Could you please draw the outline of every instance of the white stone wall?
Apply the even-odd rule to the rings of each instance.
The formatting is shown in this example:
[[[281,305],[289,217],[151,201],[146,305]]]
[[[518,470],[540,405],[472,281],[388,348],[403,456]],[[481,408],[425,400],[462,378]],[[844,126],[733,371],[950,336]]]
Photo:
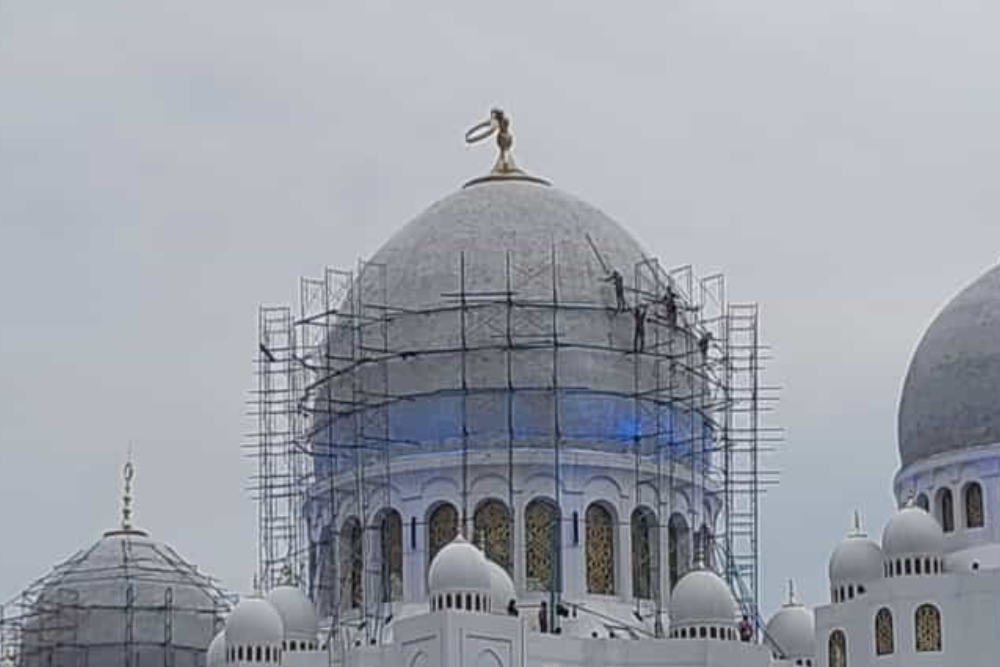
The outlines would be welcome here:
[[[840,629],[847,635],[848,667],[911,667],[920,665],[938,667],[983,667],[995,665],[1000,648],[1000,571],[904,577],[872,582],[867,594],[846,602],[819,607],[816,611],[816,655],[818,667],[829,667],[828,639],[833,630]],[[924,603],[934,604],[942,614],[942,652],[918,653],[915,648],[915,610]],[[893,616],[894,638],[894,654],[877,656],[875,641],[875,614],[883,607],[890,609]]]

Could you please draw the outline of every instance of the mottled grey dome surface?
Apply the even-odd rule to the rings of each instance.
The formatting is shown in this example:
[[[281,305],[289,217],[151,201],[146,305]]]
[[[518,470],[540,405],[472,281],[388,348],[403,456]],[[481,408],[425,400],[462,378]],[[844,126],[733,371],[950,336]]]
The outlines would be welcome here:
[[[465,252],[467,291],[504,290],[506,253],[511,252],[515,283],[520,296],[551,297],[551,280],[526,280],[526,272],[537,272],[548,262],[554,248],[558,267],[558,286],[561,300],[593,302],[598,299],[604,270],[587,241],[588,234],[608,265],[618,269],[629,281],[635,264],[645,256],[639,244],[623,227],[596,208],[557,189],[529,182],[500,180],[473,185],[440,200],[401,229],[371,259],[387,268],[389,302],[396,306],[421,307],[445,301],[441,294],[457,292],[460,284],[460,253]]]
[[[214,583],[167,546],[136,530],[121,530],[108,532],[101,540],[55,568],[43,583],[32,603],[24,628],[20,666],[25,667],[47,667],[51,665],[87,665],[105,667],[172,664],[176,667],[198,667],[204,664],[204,654],[216,632],[222,613],[227,609],[228,601]]]
[[[638,242],[622,226],[591,205],[549,186],[520,181],[496,180],[467,187],[435,203],[402,228],[373,257],[356,283],[354,302],[343,302],[341,312],[353,312],[361,294],[361,318],[360,332],[336,328],[326,343],[334,363],[331,381],[313,393],[317,418],[313,443],[317,453],[348,452],[356,439],[392,442],[411,453],[471,447],[551,447],[559,421],[561,443],[570,448],[634,447],[638,438],[645,446],[670,437],[690,447],[690,434],[699,428],[693,415],[667,420],[652,398],[668,381],[682,395],[697,378],[679,369],[667,380],[652,355],[633,356],[634,316],[618,308],[608,271],[615,268],[624,277],[628,305],[663,295],[666,275],[655,270]],[[692,337],[661,326],[648,332],[649,348],[680,351],[695,349]],[[385,361],[350,365],[360,349]],[[459,307],[463,278],[468,307]],[[316,462],[321,469],[332,462],[321,455]],[[643,293],[640,300],[632,289],[638,281]],[[361,426],[351,415],[366,414]],[[643,404],[637,415],[637,394]]]
[[[967,287],[946,306],[929,327],[919,345],[909,367],[900,402],[898,429],[900,455],[904,466],[937,454],[1000,442],[1000,267],[995,267]]]

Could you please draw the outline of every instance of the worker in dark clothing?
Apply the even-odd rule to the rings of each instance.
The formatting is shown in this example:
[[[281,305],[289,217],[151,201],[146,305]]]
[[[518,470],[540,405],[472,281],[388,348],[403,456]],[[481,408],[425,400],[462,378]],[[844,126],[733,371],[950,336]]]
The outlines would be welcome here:
[[[636,353],[644,351],[645,343],[645,326],[647,314],[647,307],[642,304],[638,304],[633,308],[634,324],[634,333],[633,348]]]
[[[668,285],[662,298],[662,302],[664,306],[665,315],[668,325],[672,328],[677,327],[678,311],[677,295],[673,290],[672,286]]]
[[[753,626],[748,616],[744,614],[739,627],[741,641],[746,642],[752,641],[753,637]]]
[[[711,343],[714,337],[710,331],[706,331],[700,338],[698,344],[702,357],[703,361],[707,359],[707,358]]]
[[[623,276],[617,269],[613,269],[604,281],[612,283],[614,288],[616,300],[616,310],[623,313],[628,307],[626,302]]]
[[[519,616],[519,609],[518,611],[516,600],[512,598],[509,601],[507,607],[507,614],[510,616],[515,617]]]
[[[549,617],[547,602],[542,600],[538,615],[540,633],[548,633]]]

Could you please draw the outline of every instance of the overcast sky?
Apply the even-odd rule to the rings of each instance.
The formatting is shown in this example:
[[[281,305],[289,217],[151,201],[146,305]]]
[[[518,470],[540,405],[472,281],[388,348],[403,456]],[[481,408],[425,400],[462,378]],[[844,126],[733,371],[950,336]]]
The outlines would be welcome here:
[[[256,306],[291,301],[299,278],[367,256],[404,222],[490,165],[492,150],[464,148],[461,134],[497,103],[512,113],[519,163],[616,217],[668,266],[692,263],[703,273],[725,271],[733,299],[762,303],[765,335],[776,357],[767,377],[784,388],[779,420],[787,429],[787,445],[775,459],[784,479],[763,504],[764,608],[773,610],[791,576],[809,604],[826,602],[826,560],[858,507],[876,536],[892,509],[891,480],[898,466],[895,426],[898,392],[911,354],[925,326],[948,298],[1000,258],[1000,66],[1000,4],[967,0],[680,0],[650,3],[492,3],[205,0],[3,0],[0,13],[0,597],[5,599],[117,522],[120,471],[130,440],[136,444],[137,522],[237,591],[248,589],[255,562],[254,509],[244,489],[251,468],[238,447],[253,425],[245,413],[256,340]]]

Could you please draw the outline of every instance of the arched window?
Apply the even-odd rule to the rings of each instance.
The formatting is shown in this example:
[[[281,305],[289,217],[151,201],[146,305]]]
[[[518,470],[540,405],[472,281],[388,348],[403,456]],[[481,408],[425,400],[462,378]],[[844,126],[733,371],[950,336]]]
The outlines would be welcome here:
[[[707,567],[711,569],[714,563],[715,549],[714,537],[712,531],[707,525],[703,524],[697,531],[695,535],[695,552],[696,556],[701,558],[701,562]]]
[[[939,519],[942,529],[946,533],[954,531],[954,505],[953,496],[951,490],[947,488],[939,489],[937,497],[937,503]]]
[[[887,608],[881,608],[877,613],[875,619],[875,635],[876,651],[877,655],[888,655],[894,653],[894,636],[893,619],[891,611]]]
[[[381,513],[380,529],[381,565],[380,569],[382,598],[384,602],[402,599],[403,587],[403,576],[402,517],[396,509],[389,509]]]
[[[337,593],[337,571],[338,567],[337,554],[334,548],[333,529],[330,525],[326,525],[321,532],[319,541],[315,549],[317,564],[316,568],[317,572],[315,579],[309,583],[315,592],[315,597],[318,609],[321,615],[326,616],[332,615]]]
[[[918,495],[916,501],[916,505],[925,511],[930,512],[930,504],[928,496],[924,492]]]
[[[355,517],[350,517],[345,522],[341,531],[340,542],[341,606],[345,608],[359,608],[362,602],[363,550],[362,552],[363,532],[360,521]]]
[[[936,652],[942,650],[942,628],[940,611],[934,606],[929,604],[919,606],[915,613],[915,643],[917,652]]]
[[[842,630],[835,630],[829,635],[828,646],[828,663],[829,667],[847,667],[847,651],[846,636]]]
[[[429,515],[427,528],[428,534],[428,550],[426,566],[428,567],[440,549],[452,541],[458,534],[458,513],[455,507],[448,503],[441,503],[435,507]]]
[[[633,512],[631,518],[632,577],[633,583],[633,597],[640,599],[653,599],[658,592],[659,579],[658,572],[658,550],[659,544],[657,526],[655,514],[649,508],[636,508]]]
[[[979,528],[984,526],[984,509],[982,488],[980,484],[976,482],[971,482],[964,487],[965,524],[967,528]]]
[[[498,500],[490,499],[479,505],[474,514],[474,538],[489,559],[502,566],[509,574],[512,570],[511,514],[505,504]]]
[[[671,590],[687,571],[690,565],[690,556],[691,538],[690,529],[686,520],[682,514],[674,513],[668,521],[669,574]]]
[[[558,510],[552,502],[546,499],[534,499],[525,509],[526,567],[526,581],[528,590],[550,591],[554,585],[559,588],[561,573],[561,560],[560,519]]]
[[[593,503],[586,509],[586,565],[587,589],[589,593],[610,595],[615,593],[615,524],[610,510],[602,504]]]

